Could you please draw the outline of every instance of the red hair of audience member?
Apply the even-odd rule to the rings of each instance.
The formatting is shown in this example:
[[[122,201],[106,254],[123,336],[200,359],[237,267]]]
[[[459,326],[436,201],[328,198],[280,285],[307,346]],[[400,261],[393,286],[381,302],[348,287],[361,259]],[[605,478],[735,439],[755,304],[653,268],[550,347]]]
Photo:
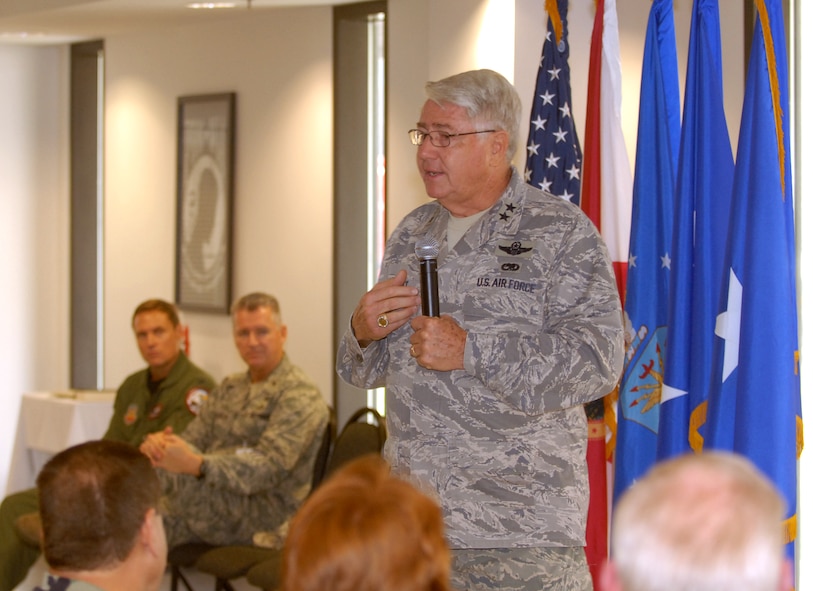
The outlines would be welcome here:
[[[377,455],[369,455],[349,463],[324,482],[307,500],[292,520],[284,549],[283,591],[449,591],[450,554],[445,540],[442,514],[436,502],[409,483],[391,475],[388,464]]]

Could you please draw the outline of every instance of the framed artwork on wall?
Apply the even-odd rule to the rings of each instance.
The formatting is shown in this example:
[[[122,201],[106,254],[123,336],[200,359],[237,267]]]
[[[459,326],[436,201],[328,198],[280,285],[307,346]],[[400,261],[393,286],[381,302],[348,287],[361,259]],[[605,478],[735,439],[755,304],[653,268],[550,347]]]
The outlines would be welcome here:
[[[231,298],[233,187],[236,102],[235,92],[178,97],[177,156],[177,215],[175,295],[177,304],[183,309],[228,314]]]

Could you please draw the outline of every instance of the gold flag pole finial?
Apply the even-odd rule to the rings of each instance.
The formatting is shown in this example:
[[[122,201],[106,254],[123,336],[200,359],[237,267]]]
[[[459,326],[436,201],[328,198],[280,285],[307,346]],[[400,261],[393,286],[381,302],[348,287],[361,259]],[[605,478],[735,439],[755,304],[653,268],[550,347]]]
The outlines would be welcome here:
[[[545,8],[553,25],[556,41],[555,45],[558,46],[562,39],[563,27],[561,17],[558,6],[558,0],[546,0],[545,4]]]

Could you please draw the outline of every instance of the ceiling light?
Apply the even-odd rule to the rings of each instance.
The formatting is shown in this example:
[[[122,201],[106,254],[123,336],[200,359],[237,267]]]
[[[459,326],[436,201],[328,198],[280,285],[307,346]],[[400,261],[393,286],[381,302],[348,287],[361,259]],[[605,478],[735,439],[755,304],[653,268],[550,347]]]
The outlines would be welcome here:
[[[7,40],[30,41],[35,41],[46,38],[46,35],[41,32],[36,32],[32,33],[28,32],[2,32],[0,35],[0,40]]]
[[[198,9],[213,9],[234,8],[237,4],[234,2],[195,2],[187,4],[187,8]]]

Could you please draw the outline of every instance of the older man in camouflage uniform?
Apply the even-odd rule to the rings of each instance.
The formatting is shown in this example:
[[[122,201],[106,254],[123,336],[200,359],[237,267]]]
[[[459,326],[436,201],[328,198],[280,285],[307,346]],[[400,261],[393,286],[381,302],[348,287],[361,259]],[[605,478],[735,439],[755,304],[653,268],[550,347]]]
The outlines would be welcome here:
[[[388,240],[379,283],[361,298],[338,350],[338,371],[345,380],[363,388],[386,386],[389,436],[383,453],[397,472],[411,476],[437,492],[443,508],[453,559],[454,587],[469,589],[529,589],[587,590],[593,587],[583,550],[589,492],[586,461],[587,425],[583,404],[611,392],[620,374],[623,351],[621,308],[606,248],[595,228],[578,207],[526,184],[509,162],[516,148],[521,104],[514,88],[499,74],[481,69],[427,84],[428,97],[416,129],[410,132],[427,193],[434,201],[416,209],[403,220]],[[437,239],[441,318],[418,316],[419,263],[414,247],[429,238]]]
[[[213,544],[251,544],[253,532],[261,530],[273,531],[287,523],[310,490],[314,463],[328,419],[328,408],[318,389],[304,373],[290,362],[283,349],[288,330],[281,320],[277,300],[267,294],[255,293],[242,297],[232,310],[235,343],[248,368],[246,372],[227,377],[213,393],[199,415],[188,427],[181,438],[170,431],[149,435],[140,448],[158,468],[164,490],[163,505],[167,538],[171,547],[186,542],[203,542]]]

